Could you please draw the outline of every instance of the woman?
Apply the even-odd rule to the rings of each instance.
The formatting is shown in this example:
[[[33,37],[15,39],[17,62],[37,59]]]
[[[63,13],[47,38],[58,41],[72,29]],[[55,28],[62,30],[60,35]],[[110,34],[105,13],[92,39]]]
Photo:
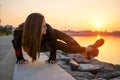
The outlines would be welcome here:
[[[39,13],[33,13],[31,14],[27,17],[27,18],[25,22],[20,25],[19,26],[19,27],[15,29],[14,34],[14,39],[12,40],[16,55],[17,59],[17,63],[24,63],[28,61],[26,60],[25,60],[22,53],[22,48],[20,47],[23,47],[23,50],[31,57],[33,62],[36,60],[38,53],[39,53],[43,50],[45,49],[45,45],[47,45],[49,49],[50,53],[50,56],[48,60],[49,63],[54,63],[56,59],[56,50],[58,50],[58,49],[68,53],[81,53],[83,55],[82,53],[85,53],[93,51],[93,48],[89,46],[89,47],[86,48],[81,46],[70,36],[58,30],[54,29],[48,24],[45,21],[45,19],[43,15]],[[97,48],[97,52],[98,54],[98,50]],[[59,38],[59,42],[58,40]]]

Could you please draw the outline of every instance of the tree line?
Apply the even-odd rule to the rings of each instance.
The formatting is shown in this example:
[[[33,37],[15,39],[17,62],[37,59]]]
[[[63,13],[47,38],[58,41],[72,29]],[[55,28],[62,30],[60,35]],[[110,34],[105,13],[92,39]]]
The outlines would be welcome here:
[[[12,34],[13,28],[13,26],[11,25],[7,25],[5,26],[0,26],[0,36],[7,35],[7,36]]]

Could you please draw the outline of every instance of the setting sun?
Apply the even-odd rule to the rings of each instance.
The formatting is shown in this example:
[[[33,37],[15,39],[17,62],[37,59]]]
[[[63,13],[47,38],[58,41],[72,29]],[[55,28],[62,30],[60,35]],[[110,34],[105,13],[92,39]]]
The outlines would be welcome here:
[[[101,26],[101,24],[100,23],[96,23],[96,28],[100,28]]]

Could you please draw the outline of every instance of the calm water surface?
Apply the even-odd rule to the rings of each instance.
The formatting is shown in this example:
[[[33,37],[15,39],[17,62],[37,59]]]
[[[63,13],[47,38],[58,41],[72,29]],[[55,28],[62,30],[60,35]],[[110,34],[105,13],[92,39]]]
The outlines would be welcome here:
[[[106,41],[105,42],[103,46],[99,48],[99,56],[95,58],[97,59],[101,61],[102,61],[115,64],[120,64],[120,36],[101,36],[97,35],[99,36],[73,36],[73,37],[81,46],[85,46],[85,47],[90,44],[94,43],[97,39],[102,38]]]

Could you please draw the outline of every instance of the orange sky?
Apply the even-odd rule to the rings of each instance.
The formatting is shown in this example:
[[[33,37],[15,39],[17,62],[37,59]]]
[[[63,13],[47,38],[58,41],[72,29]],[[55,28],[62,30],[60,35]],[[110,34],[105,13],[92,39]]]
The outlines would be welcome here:
[[[43,14],[45,17],[47,22],[52,26],[57,29],[62,30],[83,30],[101,30],[103,31],[108,30],[106,31],[120,30],[120,0],[0,0],[1,7],[0,12],[0,17],[2,20],[2,25],[8,25],[6,24],[12,25],[15,27],[17,27],[20,23],[25,21],[26,17],[31,13],[35,12],[39,12]],[[101,26],[98,28],[95,26],[97,25]]]

